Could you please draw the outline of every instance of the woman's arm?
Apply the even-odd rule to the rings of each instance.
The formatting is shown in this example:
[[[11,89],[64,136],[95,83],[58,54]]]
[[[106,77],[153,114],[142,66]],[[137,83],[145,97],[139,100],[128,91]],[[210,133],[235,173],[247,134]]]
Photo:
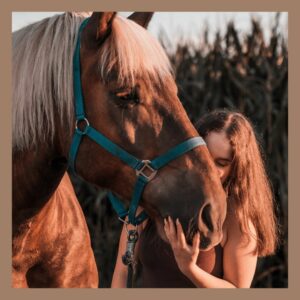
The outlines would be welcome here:
[[[232,220],[227,223],[228,227],[227,234],[227,240],[224,246],[223,261],[223,279],[214,276],[206,272],[196,264],[199,251],[200,236],[196,234],[192,246],[189,246],[186,242],[184,234],[180,223],[176,220],[176,231],[174,224],[170,218],[165,224],[165,231],[173,250],[176,261],[181,272],[191,280],[197,287],[208,288],[243,288],[250,287],[255,271],[257,260],[257,255],[252,253],[254,252],[256,245],[255,237],[250,237],[250,242],[246,243],[243,234],[240,232],[239,227],[236,221]],[[251,230],[253,231],[255,227],[251,226]]]
[[[126,229],[124,223],[120,237],[119,244],[118,253],[117,257],[111,285],[112,288],[126,288],[127,282],[128,271],[128,267],[122,263],[122,257],[125,253],[127,244],[127,234]],[[139,234],[144,227],[146,220],[145,222],[141,224],[138,226],[138,230]],[[128,225],[128,230],[135,229],[135,226],[131,225]],[[137,213],[135,214],[139,214],[143,209],[140,207],[137,208]],[[135,248],[136,250],[138,249],[138,245],[137,244]],[[128,221],[127,217],[125,221]],[[138,244],[138,240],[137,243]]]
[[[239,225],[235,216],[233,215],[231,216],[229,215],[226,221],[227,231],[227,240],[223,248],[223,270],[224,274],[223,279],[232,282],[236,287],[241,288],[249,288],[253,279],[256,268],[257,262],[257,254],[255,250],[257,245],[256,240],[256,231],[252,222],[249,221],[249,228],[250,232],[248,241],[244,233],[241,232]]]
[[[117,258],[113,275],[111,287],[114,288],[126,288],[127,279],[128,271],[128,267],[122,263],[122,255],[124,255],[126,248],[127,239],[127,235],[125,227],[125,223],[124,225],[120,236]]]

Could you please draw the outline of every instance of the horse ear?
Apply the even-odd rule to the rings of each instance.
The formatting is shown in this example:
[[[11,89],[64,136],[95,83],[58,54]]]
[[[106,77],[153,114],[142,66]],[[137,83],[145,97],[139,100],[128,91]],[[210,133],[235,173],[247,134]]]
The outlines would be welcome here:
[[[87,28],[89,32],[89,36],[93,35],[92,37],[98,41],[101,40],[105,39],[109,34],[111,32],[111,28],[113,20],[116,15],[116,12],[93,12],[87,25]]]
[[[145,28],[147,28],[148,25],[154,13],[155,12],[135,12],[127,18],[135,22],[141,26]]]

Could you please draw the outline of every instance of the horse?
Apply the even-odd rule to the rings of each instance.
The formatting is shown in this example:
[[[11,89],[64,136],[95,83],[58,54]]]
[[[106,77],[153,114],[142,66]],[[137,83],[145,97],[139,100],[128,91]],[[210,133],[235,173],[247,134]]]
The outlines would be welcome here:
[[[148,12],[135,12],[126,19],[113,12],[93,12],[92,14],[68,13],[57,15],[29,25],[13,33],[13,99],[12,104],[13,128],[12,137],[13,167],[12,232],[12,287],[98,287],[98,276],[86,223],[67,174],[70,148],[76,132],[81,132],[80,143],[76,149],[76,159],[74,163],[78,175],[97,186],[113,191],[127,205],[130,201],[137,175],[135,170],[84,134],[89,124],[113,143],[144,162],[159,156],[176,146],[199,137],[177,96],[177,87],[167,55],[159,43],[146,29],[154,13]],[[161,239],[167,240],[163,228],[163,219],[167,216],[180,219],[189,241],[198,230],[201,235],[200,249],[209,250],[221,241],[222,227],[226,214],[226,198],[215,167],[206,146],[193,146],[190,150],[177,157],[158,170],[145,187],[139,204],[154,221]],[[80,60],[80,82],[86,117],[78,120],[74,103],[76,85],[73,87],[74,67],[73,55],[79,41],[78,53]],[[83,21],[85,26],[79,34]]]

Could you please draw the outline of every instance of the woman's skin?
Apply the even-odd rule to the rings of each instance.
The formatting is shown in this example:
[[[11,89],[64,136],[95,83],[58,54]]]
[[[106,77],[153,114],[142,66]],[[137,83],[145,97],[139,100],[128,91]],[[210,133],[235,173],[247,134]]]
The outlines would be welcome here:
[[[183,230],[179,220],[173,220],[169,217],[165,219],[165,224],[164,229],[173,251],[176,262],[181,272],[193,282],[196,287],[209,288],[249,288],[253,279],[257,262],[257,254],[254,252],[256,247],[255,234],[255,230],[253,224],[249,221],[249,227],[251,231],[250,241],[248,242],[244,235],[240,230],[233,208],[228,211],[223,228],[223,238],[221,242],[223,249],[223,279],[216,277],[202,270],[196,263],[200,251],[199,249],[200,237],[199,233],[195,235],[192,246],[187,244]],[[224,131],[218,132],[213,131],[207,135],[205,141],[220,175],[220,180],[224,183],[231,171],[232,153],[232,148]],[[123,265],[121,257],[125,251],[127,238],[125,228],[123,228],[120,239],[118,256],[113,276],[112,286],[117,288],[126,287],[127,270],[127,266]],[[138,227],[139,232],[145,227],[146,221]]]

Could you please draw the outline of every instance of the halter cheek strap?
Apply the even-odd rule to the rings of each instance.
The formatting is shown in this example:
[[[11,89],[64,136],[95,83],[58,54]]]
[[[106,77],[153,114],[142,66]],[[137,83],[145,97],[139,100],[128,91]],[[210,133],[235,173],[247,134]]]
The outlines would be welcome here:
[[[133,194],[128,211],[121,202],[111,191],[108,195],[113,207],[121,219],[125,219],[128,214],[129,223],[136,225],[140,224],[147,218],[147,214],[143,211],[136,217],[136,211],[143,193],[146,184],[156,176],[157,171],[166,165],[171,161],[175,159],[196,147],[202,145],[206,145],[204,141],[200,136],[191,138],[172,148],[167,152],[152,160],[141,160],[135,157],[117,145],[91,126],[85,114],[81,82],[80,57],[80,36],[83,29],[86,25],[89,19],[85,19],[82,23],[79,30],[74,54],[73,63],[74,88],[75,110],[76,121],[75,126],[75,130],[71,144],[69,156],[69,163],[74,172],[76,172],[75,165],[76,158],[80,144],[82,140],[83,136],[87,136],[100,146],[136,171],[137,180],[135,184]],[[84,127],[79,128],[79,123],[83,123]]]

